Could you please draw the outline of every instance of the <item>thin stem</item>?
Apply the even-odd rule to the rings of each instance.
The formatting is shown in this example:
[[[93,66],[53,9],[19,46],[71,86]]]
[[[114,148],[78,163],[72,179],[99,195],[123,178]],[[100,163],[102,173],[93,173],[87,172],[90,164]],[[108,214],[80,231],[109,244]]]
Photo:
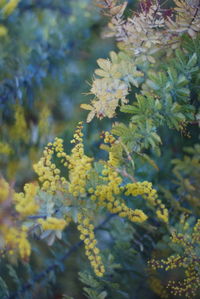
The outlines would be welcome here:
[[[134,171],[135,168],[135,165],[133,160],[130,154],[130,153],[127,148],[125,144],[123,144],[123,143],[120,139],[120,142],[122,146],[126,153],[127,157],[130,162]]]
[[[123,177],[126,177],[130,179],[131,181],[136,182],[136,179],[125,170],[125,168],[123,169],[118,168],[114,168],[116,172],[120,173]]]

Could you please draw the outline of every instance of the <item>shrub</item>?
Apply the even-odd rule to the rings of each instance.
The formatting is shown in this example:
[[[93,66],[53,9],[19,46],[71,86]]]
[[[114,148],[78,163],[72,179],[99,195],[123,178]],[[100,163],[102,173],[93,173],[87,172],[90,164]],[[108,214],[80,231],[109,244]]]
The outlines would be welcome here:
[[[58,137],[46,144],[41,159],[33,165],[38,180],[25,184],[23,192],[18,192],[1,177],[1,212],[0,217],[1,227],[2,269],[8,269],[1,273],[2,298],[14,298],[22,296],[33,297],[39,290],[43,297],[62,295],[67,298],[74,296],[93,298],[155,298],[156,294],[161,298],[181,296],[188,298],[198,296],[200,282],[199,253],[200,234],[199,223],[199,179],[200,147],[197,141],[199,121],[199,106],[198,102],[200,50],[199,33],[199,1],[189,1],[175,0],[173,4],[166,6],[158,1],[143,1],[139,3],[137,12],[126,12],[127,2],[113,0],[95,1],[109,20],[103,36],[116,38],[118,50],[111,51],[107,59],[99,58],[89,93],[94,96],[90,103],[81,104],[81,108],[89,111],[86,122],[79,121],[70,142]],[[106,130],[100,133],[102,140],[97,156],[89,154],[86,134],[95,118],[106,121]],[[71,261],[63,279],[73,272],[67,283],[68,290],[62,288],[58,293],[52,286],[59,288],[63,277],[59,277],[59,270],[64,271],[63,263],[67,260]],[[74,261],[71,256],[83,245],[88,262],[78,253]],[[19,132],[26,126],[18,107]],[[77,233],[76,228],[80,233],[80,241],[74,243],[70,228],[76,238]],[[21,260],[20,266],[27,274],[17,273],[18,266],[16,260]],[[35,258],[39,249],[43,259],[43,265]],[[52,249],[43,249],[44,240]],[[23,131],[19,133],[16,127],[13,132],[23,137]],[[74,276],[74,268],[75,274],[79,271],[79,283]],[[112,119],[109,123],[105,118]]]

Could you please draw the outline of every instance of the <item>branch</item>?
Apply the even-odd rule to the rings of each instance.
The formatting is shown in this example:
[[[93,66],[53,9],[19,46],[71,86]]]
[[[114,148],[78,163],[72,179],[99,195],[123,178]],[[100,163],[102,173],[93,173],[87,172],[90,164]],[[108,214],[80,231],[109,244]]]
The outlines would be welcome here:
[[[200,120],[197,120],[193,121],[189,121],[188,124],[196,125],[200,125]]]
[[[136,182],[136,179],[131,175],[127,172],[125,168],[124,169],[116,168],[112,167],[115,171],[119,173],[124,177],[125,177],[129,178],[132,182]]]
[[[122,146],[124,150],[125,151],[129,162],[131,163],[133,170],[135,170],[135,165],[130,153],[128,149],[125,144],[121,141],[121,137],[120,139],[120,143]]]

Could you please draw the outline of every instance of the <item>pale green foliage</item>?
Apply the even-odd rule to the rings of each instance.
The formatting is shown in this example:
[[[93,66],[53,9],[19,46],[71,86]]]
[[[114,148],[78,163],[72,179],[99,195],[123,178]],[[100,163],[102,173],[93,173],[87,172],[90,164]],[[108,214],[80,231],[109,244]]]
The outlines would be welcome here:
[[[107,298],[107,292],[105,291],[103,291],[103,284],[99,281],[98,281],[91,275],[87,273],[79,273],[80,277],[80,281],[90,287],[84,287],[83,290],[85,291],[87,298],[94,299],[103,299]]]
[[[122,52],[116,53],[112,51],[110,54],[110,59],[98,59],[97,62],[100,68],[95,70],[95,74],[102,78],[95,78],[92,84],[91,93],[95,95],[95,99],[90,103],[93,105],[81,105],[82,109],[91,110],[87,120],[89,123],[95,115],[101,119],[106,116],[110,118],[115,114],[116,109],[119,104],[119,100],[124,105],[127,101],[126,96],[128,95],[128,91],[131,85],[138,87],[142,77],[143,73],[137,70],[137,66],[134,64],[134,60],[129,57],[129,56]]]
[[[159,147],[158,147],[161,142],[161,140],[159,136],[156,132],[156,128],[154,127],[152,122],[151,119],[147,119],[146,121],[142,123],[142,122],[138,124],[130,123],[130,124],[128,128],[125,124],[117,124],[113,127],[112,132],[114,134],[120,137],[123,143],[128,147],[129,151],[134,151],[139,152],[143,150],[143,149],[147,149],[151,147],[153,149],[159,151]]]
[[[103,78],[99,79],[95,78],[92,84],[91,93],[95,95],[94,99],[91,106],[82,105],[82,108],[91,110],[88,119],[89,123],[95,115],[100,118],[106,117],[113,117],[120,100],[122,104],[126,103],[126,98],[132,87],[139,87],[142,82],[142,88],[141,92],[151,98],[150,104],[152,105],[153,98],[162,103],[155,110],[161,110],[165,120],[169,126],[179,128],[179,123],[185,121],[190,120],[194,118],[194,108],[189,104],[190,92],[190,85],[191,75],[198,72],[197,61],[197,53],[193,52],[190,57],[186,51],[186,47],[182,38],[187,40],[187,36],[184,37],[185,30],[181,31],[175,36],[169,24],[163,16],[161,12],[162,10],[156,0],[154,5],[131,18],[126,21],[122,21],[122,14],[116,8],[116,13],[111,12],[112,18],[109,29],[116,30],[115,34],[120,43],[125,44],[129,51],[124,50],[118,53],[112,52],[110,54],[111,59],[100,59],[96,61],[101,68],[95,71],[95,74]],[[163,53],[163,48],[171,43],[171,39],[175,39],[176,47],[169,52],[171,61],[175,55],[177,58],[175,68],[172,63],[168,69],[159,70],[158,65],[160,61],[156,60],[156,56],[160,57],[168,61],[168,52]],[[175,2],[179,8],[175,8],[173,12],[179,21],[179,11],[181,15],[185,13],[187,19],[188,13],[193,18],[192,13],[197,11],[191,5],[185,4],[181,1]],[[147,52],[152,54],[151,60],[147,54],[145,59],[140,58]],[[111,1],[111,6],[115,7],[116,1]],[[163,118],[159,116],[159,121],[161,125]],[[194,18],[198,20],[198,11]],[[149,33],[154,40],[150,41]],[[189,42],[195,44],[192,38]],[[137,48],[137,43],[143,46]],[[190,5],[191,11],[186,9]],[[149,103],[144,107],[148,109]],[[179,65],[176,64],[179,60]],[[184,106],[179,105],[184,103]],[[198,33],[199,27],[196,31]]]

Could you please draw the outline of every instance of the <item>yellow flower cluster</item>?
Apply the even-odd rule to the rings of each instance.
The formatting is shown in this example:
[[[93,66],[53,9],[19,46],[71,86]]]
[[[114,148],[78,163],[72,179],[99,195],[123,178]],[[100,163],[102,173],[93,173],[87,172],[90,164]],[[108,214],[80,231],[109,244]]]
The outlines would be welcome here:
[[[36,201],[35,198],[36,194],[38,190],[38,187],[36,183],[29,183],[24,186],[24,194],[23,192],[14,194],[15,208],[18,213],[23,217],[27,217],[28,216],[33,215],[39,210],[39,206]]]
[[[17,6],[20,1],[21,0],[9,0],[9,2],[4,6],[2,10],[4,14],[4,15],[8,16],[15,10]]]
[[[154,189],[152,189],[152,183],[145,181],[143,182],[138,182],[130,183],[126,185],[126,190],[125,195],[129,196],[130,195],[134,196],[143,195],[143,197],[153,204],[153,206],[157,197],[156,190]]]
[[[8,250],[8,254],[13,254],[18,251],[22,259],[27,260],[30,255],[31,249],[30,243],[27,239],[27,228],[24,226],[20,227],[18,222],[15,221],[15,211],[14,211],[11,199],[12,199],[13,191],[10,187],[8,183],[2,178],[0,178],[0,206],[1,204],[0,211],[0,230],[1,248]]]
[[[184,260],[178,253],[177,255],[173,255],[168,258],[165,260],[162,259],[161,262],[162,263],[165,265],[165,269],[166,271],[174,269],[178,267],[180,267],[184,266]]]
[[[8,165],[7,168],[7,176],[9,180],[14,180],[16,178],[16,174],[18,170],[19,170],[21,166],[19,158],[18,160],[9,159]]]
[[[51,114],[51,112],[49,108],[47,107],[49,106],[46,106],[42,107],[39,117],[39,121],[38,125],[39,133],[44,136],[48,135],[49,126],[49,122],[48,120]]]
[[[64,191],[67,182],[65,178],[60,176],[60,172],[61,172],[52,161],[54,153],[59,158],[61,158],[61,163],[63,163],[65,167],[66,165],[67,167],[67,155],[64,151],[63,146],[63,140],[59,138],[56,138],[54,142],[55,143],[49,143],[45,148],[43,152],[43,156],[37,164],[34,164],[33,168],[38,175],[40,180],[42,184],[42,189],[50,194],[54,194],[57,191]]]
[[[23,260],[28,260],[29,257],[31,252],[31,247],[29,242],[27,238],[27,228],[24,226],[20,227],[22,228],[12,227],[6,227],[2,228],[6,248],[10,251],[7,252],[10,254],[15,254],[13,253],[17,250]]]
[[[57,191],[67,191],[67,180],[63,177],[60,176],[60,171],[52,161],[54,154],[60,159],[62,164],[69,169],[69,176],[68,191],[74,196],[84,196],[86,192],[86,184],[88,176],[88,173],[92,166],[91,163],[93,159],[86,156],[84,153],[82,126],[82,122],[79,123],[75,132],[74,137],[71,143],[76,143],[73,149],[71,155],[67,155],[64,151],[63,144],[63,140],[57,137],[53,143],[49,143],[47,147],[44,149],[43,156],[38,163],[34,165],[34,169],[39,176],[39,179],[42,183],[42,190],[46,191],[51,194],[53,194]]]
[[[175,232],[177,231],[173,231],[171,235],[171,241],[174,243],[176,243],[184,247],[185,247],[186,251],[188,251],[190,249],[189,242],[188,242],[190,238],[190,236],[186,233],[187,234],[179,233]]]
[[[104,142],[106,143],[113,144],[116,140],[116,139],[110,132],[106,131],[104,134]]]
[[[70,182],[69,187],[69,192],[75,196],[84,196],[86,192],[86,189],[85,191],[88,175],[88,173],[92,166],[91,163],[93,159],[88,157],[84,154],[83,136],[82,129],[83,127],[81,122],[80,121],[75,132],[74,137],[74,138],[71,142],[71,143],[75,143],[75,145],[70,156],[68,158],[69,166],[68,164],[69,172],[69,178]]]
[[[176,269],[180,267],[182,268],[182,267],[186,269],[188,266],[187,262],[187,258],[183,258],[185,257],[178,255],[180,254],[176,254],[171,256],[166,259],[157,260],[153,259],[152,260],[148,262],[152,270],[163,269],[166,271],[172,270]],[[170,287],[171,289],[172,282],[169,282],[168,287]],[[178,286],[177,288],[174,294],[177,294]],[[178,285],[177,281],[176,283],[177,287]]]
[[[161,200],[158,199],[157,191],[156,190],[152,188],[152,183],[145,181],[143,182],[136,182],[127,184],[125,187],[126,188],[125,195],[130,196],[128,195],[136,196],[140,195],[152,206],[156,207],[157,209],[156,213],[157,217],[166,223],[168,223],[168,211],[162,203]]]
[[[120,194],[123,189],[123,188],[120,187],[122,180],[121,178],[116,171],[112,168],[110,168],[118,162],[113,159],[113,155],[114,154],[110,153],[110,158],[108,162],[108,167],[107,165],[105,166],[103,172],[102,170],[103,180],[108,183],[106,184],[98,185],[95,190],[93,195],[91,197],[92,201],[98,199],[98,205],[101,206],[105,207],[112,213],[116,213],[121,217],[127,217],[130,221],[135,222],[144,222],[147,218],[147,217],[143,212],[143,211],[138,209],[132,210],[131,208],[127,207],[125,203],[121,200],[120,199],[116,199],[115,197]],[[88,190],[92,192],[93,194],[93,190]]]
[[[9,144],[8,143],[0,142],[0,154],[9,155],[11,154],[12,150]],[[1,32],[0,35],[1,37]]]
[[[171,293],[176,296],[184,296],[184,297],[189,299],[195,297],[199,288],[200,284],[200,278],[197,270],[193,266],[189,266],[185,272],[185,274],[186,276],[184,280],[180,282],[181,281],[169,281],[167,287],[171,289]]]
[[[81,234],[80,239],[84,241],[86,253],[87,256],[90,261],[92,268],[93,266],[94,271],[97,276],[101,277],[104,275],[105,271],[104,265],[103,265],[99,250],[96,246],[97,242],[95,238],[94,231],[94,225],[90,224],[90,218],[86,217],[79,213],[78,216],[78,223],[79,223],[78,227],[77,227]]]
[[[68,222],[63,219],[59,219],[54,217],[49,217],[45,219],[38,219],[38,223],[41,225],[43,230],[62,230],[66,227],[69,222],[68,220]]]
[[[195,243],[200,243],[200,219],[198,219],[198,220],[194,227],[192,237],[192,242]]]
[[[4,202],[8,198],[10,190],[9,185],[1,176],[0,179],[0,203]]]
[[[157,208],[156,214],[159,219],[166,223],[168,223],[169,219],[168,211],[165,207],[163,203],[162,205],[160,201],[160,205],[158,210]]]
[[[63,139],[59,138],[56,137],[54,143],[49,143],[49,145],[55,152],[57,157],[60,158],[61,158],[61,163],[65,166],[67,166],[67,161],[68,157],[64,150],[63,143]]]
[[[0,37],[2,37],[6,36],[8,32],[7,28],[3,25],[0,25]]]
[[[176,231],[172,231],[171,241],[177,246],[175,247],[179,249],[177,253],[168,257],[169,258],[158,260],[152,259],[149,263],[153,270],[159,269],[163,269],[166,271],[177,269],[183,269],[185,276],[184,280],[178,281],[169,281],[167,286],[170,290],[173,295],[183,296],[187,298],[191,298],[196,295],[200,284],[199,265],[199,255],[198,244],[197,244],[200,240],[200,221],[198,220],[194,226],[192,234],[191,233],[190,227],[188,227],[188,232],[181,233]],[[181,222],[183,229],[185,225],[183,220],[186,217],[182,217]]]
[[[15,140],[22,140],[27,141],[28,135],[27,125],[24,113],[24,109],[20,105],[16,105],[15,110],[15,124],[11,127],[10,132],[11,137]]]

